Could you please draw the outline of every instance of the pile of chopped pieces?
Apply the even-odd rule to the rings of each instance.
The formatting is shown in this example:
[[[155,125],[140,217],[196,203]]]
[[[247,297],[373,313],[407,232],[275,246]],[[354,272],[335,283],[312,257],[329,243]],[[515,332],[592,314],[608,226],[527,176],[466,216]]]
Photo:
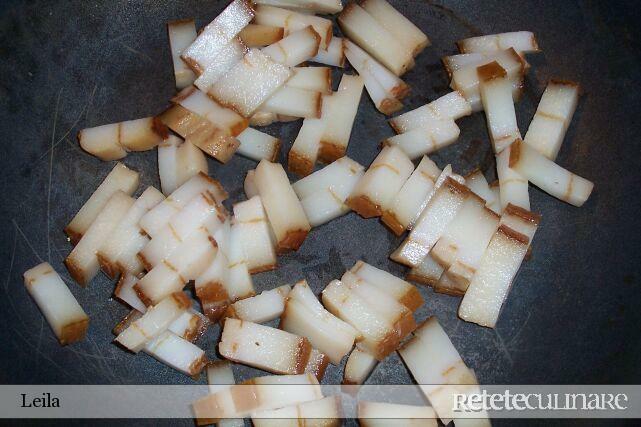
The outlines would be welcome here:
[[[340,0],[235,0],[198,33],[193,19],[168,23],[177,92],[167,110],[155,116],[81,130],[77,138],[85,151],[105,161],[122,159],[131,151],[157,149],[161,191],[149,186],[135,199],[140,175],[118,162],[64,230],[74,246],[65,262],[72,277],[86,287],[100,270],[117,282],[114,295],[133,310],[114,328],[115,342],[133,353],[143,352],[187,375],[197,376],[205,367],[212,393],[192,404],[198,424],[252,418],[255,425],[269,425],[269,418],[321,418],[329,426],[341,422],[341,402],[337,396],[324,397],[318,384],[329,364],[338,366],[347,355],[343,384],[359,386],[390,353],[397,351],[433,407],[361,401],[357,409],[363,425],[385,425],[381,418],[437,418],[450,422],[452,394],[478,391],[476,374],[467,367],[434,316],[418,323],[413,314],[424,302],[415,285],[362,261],[326,285],[319,298],[304,279],[256,294],[252,275],[277,268],[279,255],[298,250],[312,229],[353,210],[364,218],[378,217],[395,235],[407,237],[389,258],[410,268],[407,279],[462,298],[458,317],[493,329],[541,219],[530,209],[528,182],[561,200],[579,207],[588,199],[594,184],[554,163],[578,102],[579,85],[569,81],[551,80],[523,139],[514,114],[530,67],[524,55],[540,51],[532,32],[518,32],[476,37],[457,42],[461,53],[443,58],[453,91],[420,107],[389,119],[397,135],[385,139],[380,152],[367,168],[345,155],[364,87],[378,111],[389,116],[401,109],[411,88],[399,78],[414,66],[415,57],[431,43],[425,34],[385,0],[367,0],[342,6]],[[46,262],[24,273],[25,285],[63,345],[83,339],[90,320],[54,269]],[[456,119],[484,110],[489,136],[496,158],[498,181],[489,184],[480,169],[461,177],[448,164],[442,169],[426,155],[457,141],[460,134]],[[259,163],[243,180],[247,199],[226,209],[227,191],[208,173],[207,155],[225,164],[236,152]],[[287,170],[304,178],[292,184],[278,159],[282,141],[253,127],[302,119],[303,123],[288,155]],[[223,333],[216,349],[225,360],[210,361],[194,342],[213,323],[220,322]],[[235,385],[230,361],[274,373]],[[331,67],[345,68],[345,58],[356,72],[343,75],[334,92]],[[335,14],[345,39],[334,36],[333,21],[315,14]],[[306,386],[295,391],[262,389],[275,384]],[[256,389],[241,402],[232,398],[248,385]],[[184,290],[191,282],[201,310]],[[486,415],[465,424],[489,425]],[[277,329],[263,324],[279,319]],[[315,171],[317,161],[328,165]]]

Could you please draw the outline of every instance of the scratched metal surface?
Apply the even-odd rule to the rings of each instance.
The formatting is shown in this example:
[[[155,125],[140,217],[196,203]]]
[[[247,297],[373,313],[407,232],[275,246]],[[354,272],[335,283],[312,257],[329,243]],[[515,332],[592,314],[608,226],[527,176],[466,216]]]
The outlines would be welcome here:
[[[549,77],[578,80],[585,91],[558,160],[561,165],[596,182],[596,191],[582,209],[567,205],[531,188],[532,205],[544,218],[533,244],[533,258],[524,264],[495,331],[457,320],[458,299],[420,288],[427,303],[416,313],[419,320],[436,314],[464,358],[483,383],[637,383],[641,380],[639,328],[641,268],[640,183],[641,156],[638,89],[641,84],[638,15],[632,3],[607,6],[598,2],[523,1],[519,3],[458,1],[433,3],[414,0],[392,2],[429,34],[433,44],[416,60],[416,68],[403,77],[414,89],[406,104],[409,110],[447,92],[448,83],[438,58],[455,52],[454,40],[478,34],[523,29],[534,30],[545,53],[527,58],[532,63],[524,98],[517,108],[519,123],[524,133]],[[72,283],[71,289],[92,320],[86,341],[61,348],[23,287],[21,272],[46,259],[68,279],[62,261],[71,249],[61,230],[113,166],[81,152],[74,137],[80,128],[156,114],[164,109],[174,91],[172,70],[164,25],[167,20],[195,16],[201,26],[218,14],[225,2],[188,0],[135,2],[40,1],[2,1],[0,16],[0,99],[2,218],[0,253],[1,286],[0,379],[3,383],[97,383],[101,384],[188,383],[192,380],[142,354],[136,357],[112,345],[111,328],[128,310],[110,297],[114,285],[101,274],[85,290]],[[352,213],[313,231],[299,252],[280,258],[280,269],[253,277],[258,291],[305,277],[317,293],[359,258],[400,275],[404,270],[386,258],[399,241],[376,220],[364,220]],[[460,120],[461,141],[432,157],[442,167],[451,162],[457,172],[466,173],[480,164],[492,179],[494,166],[482,113]],[[348,151],[349,156],[366,165],[376,156],[379,141],[394,133],[365,95],[361,102]],[[232,203],[243,199],[242,178],[255,163],[237,156],[224,167],[210,159],[210,171],[230,191]],[[373,383],[407,383],[412,379],[396,354],[378,366],[369,381]],[[155,151],[129,155],[123,163],[141,172],[142,186],[159,185]],[[283,159],[301,122],[268,127],[284,140]],[[199,343],[213,359],[219,330],[213,327]],[[339,383],[342,369],[329,367],[324,383]],[[239,380],[264,373],[238,365],[236,373]]]

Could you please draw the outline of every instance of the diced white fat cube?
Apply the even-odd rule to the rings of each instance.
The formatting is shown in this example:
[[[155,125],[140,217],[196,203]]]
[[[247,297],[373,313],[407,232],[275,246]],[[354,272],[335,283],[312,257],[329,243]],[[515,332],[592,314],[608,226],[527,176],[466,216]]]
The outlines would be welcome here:
[[[127,155],[127,151],[123,146],[119,144],[120,138],[120,123],[113,123],[81,130],[78,134],[78,140],[82,149],[88,153],[95,156],[104,161],[116,160],[123,158]]]
[[[515,277],[526,254],[530,241],[526,236],[511,229],[505,225],[501,225],[494,235],[468,288],[459,308],[459,316],[464,320],[488,327],[494,328]]]
[[[144,351],[161,362],[187,375],[192,376],[198,375],[205,365],[207,360],[204,351],[189,341],[184,339],[169,331],[165,331],[145,345]]]
[[[247,172],[247,174],[244,183],[244,190],[245,194],[248,199],[258,195],[258,192],[255,181],[255,171],[252,169]]]
[[[292,69],[293,73],[292,77],[286,82],[286,86],[299,88],[307,90],[320,92],[324,94],[332,94],[332,82],[331,67],[314,67],[306,66],[304,67],[297,67]]]
[[[450,145],[457,141],[460,134],[460,129],[453,120],[445,119],[447,120],[434,120],[432,124],[425,128],[419,128],[387,138],[384,142],[387,145],[394,145],[399,147],[412,159],[416,159],[424,155],[431,154],[440,149]]]
[[[171,295],[165,298],[156,305],[149,308],[143,316],[136,320],[116,337],[116,341],[131,351],[136,353],[143,349],[146,343],[159,335],[167,329],[171,323],[181,315],[191,306],[191,302],[184,293],[180,292]]]
[[[477,195],[483,199],[484,199],[486,206],[490,207],[490,205],[493,205],[497,200],[496,196],[490,187],[483,173],[480,169],[476,169],[465,176],[465,183],[468,188]]]
[[[202,314],[192,308],[187,310],[169,325],[168,330],[179,337],[191,342],[193,342],[200,338],[209,325],[209,320]]]
[[[417,310],[423,303],[423,299],[416,287],[386,271],[375,267],[362,261],[357,261],[350,271],[362,279],[375,286],[380,290],[387,293],[412,311]]]
[[[316,55],[318,51],[321,39],[319,34],[314,30],[312,26],[308,26],[300,30],[292,32],[281,40],[262,49],[262,52],[276,62],[291,67],[296,66],[308,60]]]
[[[380,216],[386,210],[390,208],[395,196],[414,170],[414,164],[400,148],[395,146],[385,146],[359,181],[347,200],[348,206],[365,218]]]
[[[529,211],[530,207],[528,180],[520,174],[510,167],[511,146],[505,149],[496,156],[497,174],[499,183],[501,210],[511,203]]]
[[[433,408],[429,406],[418,406],[381,402],[375,402],[359,400],[358,405],[358,412],[359,424],[365,427],[403,426],[410,427],[436,427],[438,424],[437,417]]]
[[[314,375],[320,382],[323,378],[325,373],[326,368],[330,361],[327,355],[314,348],[312,348],[308,362],[305,368],[305,372]]]
[[[173,217],[179,212],[194,198],[203,192],[207,192],[212,195],[217,203],[222,203],[228,196],[221,184],[216,180],[208,176],[203,173],[199,173],[190,179],[174,191],[163,201],[157,205],[141,218],[139,222],[140,227],[150,236],[153,237],[168,224]]]
[[[77,244],[65,260],[65,264],[71,275],[81,286],[86,286],[98,272],[100,265],[97,253],[109,238],[133,204],[135,200],[120,190],[113,194]]]
[[[344,40],[339,37],[333,37],[326,49],[320,48],[316,56],[310,59],[309,61],[322,64],[343,68],[345,59],[344,46]]]
[[[364,167],[351,159],[343,157],[311,175],[296,182],[293,186],[300,200],[308,219],[313,227],[321,225],[346,213],[350,210],[345,201],[364,172]]]
[[[211,86],[207,93],[222,105],[231,108],[246,117],[250,116],[290,78],[291,72],[289,68],[274,61],[254,47],[249,50],[242,60],[237,63]]]
[[[112,195],[118,191],[122,191],[130,195],[134,193],[138,186],[139,182],[139,174],[128,168],[122,163],[117,163],[112,170],[106,177],[66,227],[64,231],[69,237],[72,243],[76,244],[102,210]]]
[[[282,165],[262,160],[255,170],[255,182],[264,207],[276,239],[276,250],[280,253],[298,249],[305,239],[311,227],[308,221],[302,206],[290,184]]]
[[[172,21],[167,24],[170,48],[171,49],[174,73],[176,84],[176,88],[180,90],[192,84],[196,78],[194,73],[181,58],[183,51],[195,41],[197,34],[194,19],[185,19],[183,20]]]
[[[261,110],[287,116],[307,118],[317,118],[321,117],[323,95],[320,92],[307,90],[289,86],[283,86],[267,99],[261,106]]]
[[[318,35],[321,37],[320,46],[323,50],[327,48],[332,39],[332,21],[321,17],[276,7],[258,4],[256,7],[256,15],[253,23],[280,27],[284,28],[286,36],[296,31],[304,29],[308,26],[312,26]]]
[[[413,339],[405,343],[398,352],[438,416],[444,423],[448,423],[453,417],[454,400],[456,394],[478,393],[479,389],[475,375],[466,365],[435,317],[430,317],[415,331]],[[486,412],[479,412],[478,418],[487,418]]]
[[[225,314],[226,316],[256,323],[264,323],[280,317],[283,312],[285,305],[285,301],[291,289],[290,285],[284,285],[277,288],[265,291],[255,296],[239,300],[232,304]]]
[[[435,183],[441,172],[437,165],[425,155],[410,177],[403,185],[395,197],[390,209],[385,210],[382,215],[382,220],[396,235],[400,235],[407,229],[411,229],[425,207],[429,197],[434,190]]]
[[[525,53],[538,53],[540,50],[534,34],[528,31],[519,31],[517,32],[512,32],[489,35],[474,37],[458,41],[457,46],[462,53],[471,53],[476,52],[485,53],[512,48],[518,52]]]
[[[249,47],[262,47],[270,45],[277,42],[283,38],[284,32],[284,28],[258,24],[248,24],[239,34],[240,38],[245,45]]]
[[[274,162],[277,160],[281,144],[280,139],[252,128],[247,128],[236,138],[241,142],[237,152],[241,155],[256,161],[264,159]]]
[[[509,167],[535,185],[554,197],[576,206],[582,206],[589,197],[594,187],[593,183],[561,167],[530,146],[519,140],[510,147]]]
[[[470,104],[461,93],[457,91],[453,91],[423,106],[390,119],[390,124],[398,134],[421,128],[426,129],[434,125],[434,121],[439,120],[456,120],[472,113]]]
[[[435,286],[444,272],[444,268],[428,254],[419,264],[411,268],[407,275],[407,279],[419,283],[431,286]]]
[[[128,151],[144,151],[152,149],[160,143],[167,135],[167,129],[159,120],[153,117],[147,117],[145,118],[110,124],[81,130],[78,134],[78,138],[81,148],[91,154],[101,159],[106,161],[119,159],[125,157]]]
[[[567,81],[551,80],[545,90],[524,139],[525,142],[550,159],[554,161],[556,158],[577,105],[581,87],[576,83]]]
[[[477,68],[480,82],[479,86],[483,105],[487,121],[490,137],[495,153],[499,153],[508,146],[521,137],[516,118],[514,103],[511,92],[511,84],[506,71],[495,61]]]
[[[298,336],[281,330],[254,323],[231,318],[226,318],[224,325],[221,340],[218,346],[219,353],[227,359],[278,374],[299,374],[303,372],[310,354],[311,347],[307,339]]]
[[[430,45],[428,37],[413,23],[385,0],[365,0],[360,3],[361,7],[396,38],[405,48],[410,50],[413,56],[417,56],[424,48]]]
[[[146,305],[142,302],[135,291],[134,286],[137,282],[139,278],[127,272],[122,274],[117,284],[113,295],[118,299],[141,313],[145,313],[147,309]]]
[[[337,280],[332,280],[322,292],[322,302],[327,310],[352,326],[361,334],[357,342],[357,347],[371,354],[378,360],[382,360],[394,350],[399,342],[398,334],[392,325],[384,319],[359,296],[350,290],[348,286]]]
[[[373,356],[355,347],[354,349],[350,354],[347,360],[344,371],[343,384],[348,385],[358,385],[363,384],[374,369],[377,366],[378,362]]]
[[[109,277],[114,278],[121,272],[128,272],[134,275],[140,274],[143,266],[137,257],[137,253],[149,242],[149,238],[143,233],[138,224],[139,220],[149,211],[166,198],[155,187],[148,187],[135,201],[98,250],[96,254],[103,270]]]
[[[254,12],[250,1],[246,0],[233,0],[217,17],[202,30],[194,42],[182,52],[182,59],[186,61],[192,69],[201,74],[211,63],[215,63],[221,50],[251,21],[254,16]]]
[[[216,55],[216,61],[209,63],[202,73],[194,80],[194,85],[204,92],[208,92],[212,85],[216,82],[237,63],[242,60],[244,56],[247,52],[248,48],[239,37],[236,37],[220,48]]]
[[[338,365],[343,357],[352,349],[355,340],[359,334],[354,328],[329,312],[323,307],[306,282],[302,281],[296,284],[287,299],[280,323],[280,328],[287,331],[307,338],[313,347],[327,355],[331,363]]]
[[[413,57],[411,48],[403,45],[395,38],[391,32],[382,25],[371,15],[355,3],[349,3],[339,16],[338,21],[345,35],[369,53],[384,65],[391,71],[398,76],[402,75],[414,65]]]
[[[89,318],[86,314],[62,279],[49,263],[44,262],[30,269],[23,274],[26,289],[36,303],[61,344],[64,345],[79,341],[85,337],[89,322]]]
[[[252,274],[275,269],[277,262],[274,244],[274,238],[264,210],[260,196],[255,196],[250,199],[234,205],[234,211],[235,223],[240,229],[240,241],[246,257],[248,270]]]
[[[452,56],[443,59],[444,64],[450,73],[452,78],[450,86],[461,93],[467,100],[470,104],[474,113],[483,110],[479,88],[480,84],[477,68],[495,61],[505,70],[512,85],[512,97],[515,102],[520,99],[523,86],[523,77],[527,68],[523,59],[513,48],[492,53],[478,53]]]
[[[390,257],[395,261],[411,267],[417,266],[431,250],[448,226],[458,213],[461,207],[471,192],[463,185],[448,177],[437,189],[420,216],[410,234]]]
[[[210,395],[220,391],[227,390],[236,383],[232,367],[232,363],[226,360],[216,360],[218,361],[213,361],[207,364],[206,369],[207,379]]]
[[[321,118],[305,118],[303,123],[295,140],[288,154],[288,169],[294,173],[302,176],[306,176],[312,173],[318,157],[322,136],[326,127],[326,121]],[[327,95],[322,98],[328,99]]]
[[[540,222],[541,218],[539,214],[534,213],[520,207],[510,204],[508,204],[501,214],[500,225],[505,225],[511,229],[526,236],[529,240],[531,242]]]

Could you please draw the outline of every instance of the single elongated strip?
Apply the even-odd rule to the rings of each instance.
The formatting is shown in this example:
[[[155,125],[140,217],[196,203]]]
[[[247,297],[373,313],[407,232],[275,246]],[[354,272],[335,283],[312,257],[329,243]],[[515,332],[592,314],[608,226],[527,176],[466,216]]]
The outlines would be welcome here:
[[[189,341],[184,339],[169,331],[165,331],[145,345],[144,351],[155,358],[159,361],[187,375],[192,376],[198,375],[206,364],[207,360],[204,351]]]
[[[209,63],[206,68],[198,77],[194,82],[194,85],[204,92],[208,92],[212,85],[215,83],[236,64],[243,59],[249,48],[245,44],[240,37],[234,37],[216,53],[216,61]]]
[[[417,266],[412,267],[406,276],[407,280],[430,286],[435,286],[444,272],[444,268],[428,254]]]
[[[103,209],[105,205],[112,195],[118,191],[122,191],[129,195],[133,194],[139,183],[139,174],[123,165],[119,161],[81,208],[64,230],[69,237],[73,244],[77,243],[98,215]]]
[[[343,8],[341,0],[255,0],[254,4],[268,5],[297,10],[309,13],[330,14],[334,14],[340,12]]]
[[[183,51],[194,42],[197,37],[195,22],[193,19],[183,19],[185,20],[170,21],[167,25],[170,46],[172,57],[176,87],[179,90],[191,85],[196,78],[195,74],[181,58]]]
[[[227,359],[278,374],[298,374],[303,373],[309,357],[311,349],[310,343],[306,339],[287,332],[254,323],[231,318],[226,318],[221,339],[218,347],[220,354]]]
[[[71,275],[80,285],[85,286],[90,282],[97,273],[100,267],[99,260],[97,254],[98,251],[111,235],[133,204],[134,200],[122,191],[116,191],[107,202],[100,213],[65,260],[65,264]]]
[[[496,195],[494,193],[490,187],[483,173],[480,169],[476,169],[465,176],[465,183],[468,188],[473,192],[484,200],[487,207],[491,209],[491,206],[498,202]]]
[[[151,268],[147,274],[136,283],[134,287],[140,299],[147,305],[155,304],[172,293],[181,291],[186,284],[200,275],[214,259],[216,252],[216,245],[207,229],[201,227],[190,234],[188,239],[180,244],[173,252],[169,258],[161,260],[158,264]]]
[[[332,83],[331,68],[327,67],[315,67],[307,66],[305,67],[297,67],[292,70],[294,74],[292,76],[286,83],[286,86],[312,91],[316,91],[325,94],[332,94]]]
[[[233,209],[234,213],[235,223],[240,229],[240,241],[247,260],[247,268],[251,274],[275,269],[277,262],[273,236],[263,206],[260,196],[255,196],[248,200],[234,205]]]
[[[322,118],[326,124],[320,142],[320,146],[318,154],[320,161],[330,163],[346,155],[346,153],[362,93],[364,83],[362,77],[343,74],[337,90],[330,97],[323,97]]]
[[[381,218],[382,222],[399,237],[406,229],[411,229],[425,207],[429,196],[433,192],[435,183],[439,176],[441,171],[435,163],[426,156],[424,156],[419,164],[407,180],[403,185],[391,204],[391,208],[384,211]]]
[[[589,197],[593,189],[594,184],[586,179],[572,173],[558,165],[528,145],[519,140],[510,147],[509,167],[516,172],[549,194],[559,199],[576,206],[582,206]]]
[[[414,24],[385,0],[365,0],[360,3],[361,7],[396,38],[403,47],[411,51],[413,56],[417,56],[424,48],[430,45],[428,37]]]
[[[369,264],[359,260],[354,265],[350,270],[350,272],[391,296],[412,311],[417,310],[423,303],[423,299],[416,287],[384,270],[375,267]]]
[[[146,343],[159,335],[167,329],[171,323],[179,317],[186,310],[191,306],[191,301],[181,291],[170,295],[154,306],[149,308],[145,314],[140,318],[136,320],[116,337],[116,341],[131,351],[136,353],[143,349]]]
[[[356,185],[346,202],[349,207],[365,218],[380,216],[386,210],[390,208],[395,196],[414,170],[413,163],[401,149],[395,146],[385,146]]]
[[[315,56],[318,52],[320,41],[320,36],[311,25],[304,28],[290,33],[281,40],[262,49],[262,52],[276,62],[290,67],[294,67]]]
[[[153,237],[183,208],[194,198],[205,191],[212,196],[219,205],[227,199],[228,195],[220,183],[216,180],[208,176],[203,173],[199,173],[190,179],[174,191],[163,201],[157,205],[141,218],[139,222],[140,227],[150,236]]]
[[[149,117],[140,119],[110,124],[81,130],[78,134],[78,140],[82,149],[89,153],[105,161],[120,159],[126,156],[128,151],[144,151],[152,149],[160,143],[167,134],[166,128],[159,121],[152,117]]]
[[[461,53],[471,53],[476,52],[485,53],[512,48],[521,53],[539,53],[540,49],[533,33],[528,31],[520,31],[516,32],[512,32],[489,35],[474,37],[457,41],[457,45]]]
[[[434,121],[443,120],[457,120],[472,113],[471,105],[459,91],[453,91],[423,106],[393,118],[389,121],[391,125],[397,133],[404,133],[416,129],[427,129],[434,125]]]
[[[274,162],[277,160],[281,143],[280,139],[252,128],[247,128],[236,138],[240,141],[240,145],[238,148],[238,154],[257,161],[264,159]]]
[[[352,292],[361,298],[383,319],[392,325],[400,341],[401,341],[416,328],[416,324],[412,312],[404,305],[398,302],[393,296],[364,280],[350,271],[346,271],[341,278],[341,282],[349,287]]]
[[[305,239],[311,227],[308,221],[302,206],[290,184],[282,165],[262,160],[255,169],[256,185],[263,204],[276,238],[276,251],[280,253],[298,249]]]
[[[209,155],[224,163],[228,161],[233,155],[240,143],[226,131],[215,126],[210,122],[201,116],[179,105],[175,105],[159,115],[159,119],[170,128],[188,141],[192,143]]]
[[[345,63],[344,40],[339,37],[333,37],[326,49],[319,48],[317,55],[308,61],[313,62],[328,65],[343,68]]]
[[[385,320],[360,297],[350,290],[348,286],[336,279],[328,284],[322,293],[322,302],[326,309],[337,317],[353,326],[360,334],[356,344],[358,348],[371,354],[378,360],[382,360],[388,355],[395,350],[399,342],[398,335],[392,324]]]
[[[291,289],[290,285],[284,285],[274,289],[265,291],[253,297],[243,299],[231,304],[225,313],[225,317],[231,317],[246,321],[257,323],[264,323],[280,317],[283,312],[285,305],[285,301]]]
[[[364,383],[379,362],[371,355],[355,347],[354,350],[350,353],[345,366],[344,374],[342,383],[345,385],[359,385]]]
[[[249,121],[231,109],[225,108],[220,105],[194,86],[190,86],[182,91],[171,100],[176,103],[206,119],[217,128],[222,130],[230,136],[236,136],[246,129]]]
[[[515,277],[526,254],[530,241],[527,236],[517,232],[505,225],[501,225],[493,237],[484,255],[480,265],[469,286],[459,308],[459,317],[464,320],[488,327],[494,328]]]
[[[414,63],[411,49],[399,42],[390,31],[389,31],[367,12],[355,3],[349,3],[339,16],[338,21],[344,34],[379,61],[392,72],[398,76],[400,76],[413,67]]]
[[[321,225],[349,212],[349,208],[345,203],[346,199],[353,190],[356,184],[364,174],[364,167],[347,157],[343,157],[311,175],[296,182],[293,187],[299,198],[310,224],[314,227]]]
[[[567,81],[551,80],[545,90],[523,141],[554,162],[556,158],[577,105],[581,87],[576,83]]]
[[[411,159],[416,159],[424,155],[432,154],[440,149],[450,145],[457,141],[460,134],[460,129],[453,120],[435,120],[429,127],[414,129],[407,132],[390,137],[383,141],[384,145],[396,146],[400,147]]]
[[[390,257],[395,261],[411,267],[417,266],[431,250],[447,227],[457,214],[464,202],[469,196],[471,192],[465,186],[460,184],[449,176],[437,190],[427,205],[409,236]]]
[[[351,64],[363,78],[364,84],[370,97],[379,111],[389,115],[402,108],[401,100],[409,94],[410,88],[401,79],[387,69],[363,50],[349,40],[344,40],[345,55]]]
[[[280,27],[256,24],[249,24],[240,31],[239,37],[247,47],[262,47],[270,45],[277,42],[283,38],[284,33],[284,29]]]
[[[271,376],[258,377],[251,379],[240,384],[229,387],[200,399],[191,405],[195,416],[197,425],[211,424],[225,418],[241,418],[247,416],[256,411],[280,408],[299,403],[323,398],[319,383],[313,375],[309,374],[299,375]]]
[[[527,179],[510,167],[511,148],[513,147],[509,146],[496,156],[497,172],[499,183],[501,209],[504,209],[509,203],[527,210],[530,210],[529,192]]]
[[[306,118],[303,123],[295,140],[288,154],[288,167],[289,171],[302,176],[307,176],[311,174],[317,161],[322,136],[326,127],[326,121],[321,118]],[[329,97],[325,95],[326,100]]]
[[[340,396],[330,396],[322,399],[316,400],[282,408],[271,410],[265,410],[252,414],[252,424],[256,427],[298,427],[302,425],[310,427],[339,427],[342,423],[342,406]]]
[[[146,312],[147,308],[145,304],[139,298],[133,287],[138,282],[138,278],[130,273],[126,273],[122,274],[114,290],[114,296],[122,302],[142,313]]]
[[[26,271],[23,275],[26,289],[36,303],[58,339],[61,345],[73,343],[84,339],[89,323],[89,318],[86,314],[62,279],[49,263],[44,262]]]
[[[251,116],[258,108],[262,104],[282,86],[291,75],[289,68],[274,61],[257,49],[252,47],[243,59],[234,66],[210,87],[207,93],[224,106],[231,108],[246,117]]]
[[[321,92],[307,90],[289,86],[284,86],[278,90],[262,104],[261,109],[263,111],[295,117],[312,118],[320,118],[322,109],[323,99]]]
[[[251,3],[247,0],[233,0],[213,21],[204,28],[193,43],[183,52],[182,57],[185,62],[195,71],[199,74],[203,73],[211,63],[215,62],[220,51],[226,45],[253,19],[254,15]]]
[[[407,405],[383,402],[375,402],[358,400],[358,413],[359,425],[366,427],[382,427],[390,425],[401,425],[409,427],[436,427],[438,423],[436,414],[433,408],[429,406],[419,406]]]
[[[343,357],[352,349],[355,340],[359,334],[354,328],[325,310],[305,281],[301,281],[296,284],[287,299],[280,323],[280,328],[300,336],[306,337],[314,348],[327,355],[331,363],[338,365]]]
[[[280,27],[284,28],[285,36],[309,26],[312,26],[317,34],[321,37],[320,48],[326,49],[331,41],[332,37],[332,23],[330,20],[316,16],[293,11],[276,7],[258,4],[256,7],[256,15],[253,23]]]
[[[131,206],[117,226],[113,229],[98,250],[96,254],[103,270],[109,277],[114,278],[121,272],[128,272],[134,275],[141,273],[143,267],[136,255],[150,239],[142,233],[138,223],[141,217],[166,198],[154,187],[148,187]]]
[[[499,225],[499,216],[487,208],[484,200],[473,193],[466,201],[430,253],[432,257],[447,270],[445,274],[449,280],[450,288],[454,287],[456,292],[464,293],[478,267],[489,242]]]
[[[223,207],[217,204],[210,194],[203,192],[189,201],[182,210],[175,215],[163,228],[158,231],[147,245],[140,251],[138,256],[149,270],[174,254],[181,244],[187,241],[198,228],[204,227],[214,233],[217,228],[221,226],[225,219],[225,212]]]
[[[481,98],[486,116],[490,137],[495,153],[499,153],[517,139],[521,139],[521,135],[518,127],[511,90],[511,84],[507,76],[507,72],[495,61],[477,68],[480,81],[480,87]]]
[[[435,317],[429,317],[414,333],[414,337],[400,348],[398,352],[438,416],[444,423],[448,423],[454,414],[453,409],[455,394],[466,394],[478,392],[479,388],[475,375],[466,365]],[[478,418],[482,419],[488,417],[484,412],[479,412]],[[483,425],[490,425],[486,421]]]
[[[523,77],[527,70],[526,64],[521,56],[513,49],[509,49],[491,53],[477,53],[451,56],[443,58],[444,65],[452,77],[450,85],[453,89],[457,90],[462,93],[471,105],[473,113],[483,109],[479,88],[480,84],[477,68],[495,61],[506,71],[507,76],[511,83],[512,92],[512,97],[515,102],[519,100],[522,94],[523,82]]]

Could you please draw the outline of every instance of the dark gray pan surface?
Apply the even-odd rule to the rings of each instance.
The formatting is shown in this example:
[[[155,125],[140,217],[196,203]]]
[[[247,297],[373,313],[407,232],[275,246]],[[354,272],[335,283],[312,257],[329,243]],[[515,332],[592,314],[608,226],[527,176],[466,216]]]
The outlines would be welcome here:
[[[435,314],[482,383],[506,384],[551,383],[639,383],[641,276],[641,155],[639,14],[635,3],[532,1],[456,1],[443,4],[413,0],[391,2],[428,33],[434,44],[418,57],[415,69],[404,76],[414,91],[406,103],[409,110],[446,93],[448,82],[438,58],[456,52],[454,41],[471,35],[525,29],[535,31],[544,53],[527,57],[532,64],[524,98],[516,107],[521,131],[525,132],[549,77],[580,81],[585,91],[557,162],[596,183],[595,192],[583,208],[574,208],[531,187],[532,207],[544,216],[533,244],[533,256],[521,270],[495,331],[457,320],[458,299],[421,288],[427,304],[417,313],[420,320]],[[80,128],[156,114],[164,109],[175,90],[165,27],[167,20],[196,16],[198,25],[204,25],[219,13],[226,1],[0,1],[0,181],[2,186],[0,264],[1,282],[0,381],[4,383],[166,383],[183,384],[192,380],[142,354],[136,357],[112,345],[111,328],[128,310],[110,297],[114,285],[101,274],[85,290],[74,284],[71,289],[92,319],[86,341],[61,349],[23,286],[21,272],[46,259],[61,273],[67,274],[62,262],[70,250],[62,229],[113,166],[81,152],[74,137]],[[280,258],[279,270],[254,276],[258,291],[305,277],[317,293],[359,258],[400,275],[404,270],[386,258],[399,241],[376,220],[364,220],[353,213],[313,231],[299,252]],[[442,167],[451,162],[457,172],[466,173],[480,164],[490,179],[496,175],[482,113],[460,120],[461,141],[432,157]],[[347,154],[366,166],[376,156],[380,140],[394,133],[364,94]],[[226,186],[233,202],[243,200],[242,179],[256,163],[237,156],[224,167],[210,159],[210,172]],[[396,354],[377,367],[370,383],[406,383],[412,379]],[[156,152],[130,154],[123,163],[141,172],[143,185],[158,185]],[[284,140],[283,160],[297,132],[301,122],[266,128]],[[200,343],[214,359],[219,330],[211,328]],[[343,369],[330,368],[323,382],[339,383]],[[242,380],[263,372],[239,366],[235,374]]]

